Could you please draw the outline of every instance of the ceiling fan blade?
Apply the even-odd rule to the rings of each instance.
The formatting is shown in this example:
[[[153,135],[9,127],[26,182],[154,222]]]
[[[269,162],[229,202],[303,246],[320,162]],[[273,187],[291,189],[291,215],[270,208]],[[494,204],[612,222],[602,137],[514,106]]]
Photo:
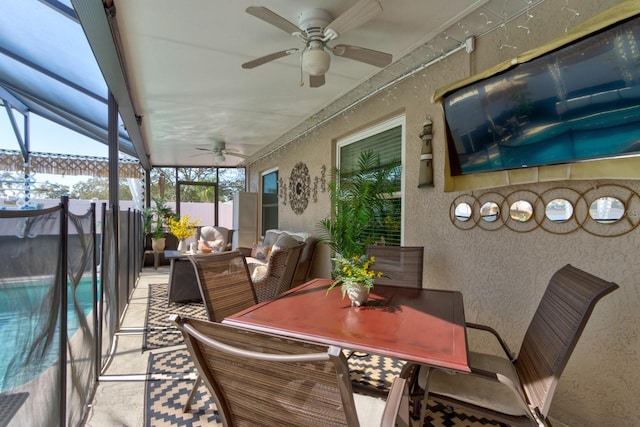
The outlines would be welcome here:
[[[207,148],[195,147],[196,150],[199,150],[211,152],[213,150],[209,148]]]
[[[309,77],[309,83],[310,87],[314,88],[323,86],[325,83],[325,76],[324,74],[322,75],[315,76],[311,75]]]
[[[340,44],[335,46],[332,50],[335,55],[366,63],[372,65],[379,67],[384,67],[388,65],[392,62],[392,55],[387,53],[361,47],[350,45]]]
[[[225,150],[223,153],[225,156],[229,156],[241,158],[245,159],[251,157],[248,155],[244,154],[231,151],[231,152]]]
[[[246,9],[247,13],[256,17],[264,21],[281,29],[289,34],[300,33],[304,32],[296,25],[292,23],[286,19],[275,13],[265,7],[259,6],[251,6]]]
[[[382,11],[382,7],[378,0],[359,0],[359,1],[329,24],[325,30],[325,35],[329,35],[331,39],[335,39],[340,35],[369,21]]]
[[[294,49],[289,49],[273,53],[253,60],[242,64],[242,68],[247,69],[251,69],[264,64],[275,60],[289,55],[300,50],[296,48],[292,48]]]

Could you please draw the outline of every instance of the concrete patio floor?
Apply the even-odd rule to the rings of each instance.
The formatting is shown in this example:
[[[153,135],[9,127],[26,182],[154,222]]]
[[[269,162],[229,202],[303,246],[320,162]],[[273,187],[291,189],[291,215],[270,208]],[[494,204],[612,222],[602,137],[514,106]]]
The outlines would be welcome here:
[[[144,411],[145,387],[148,359],[153,350],[143,351],[143,338],[147,309],[149,284],[156,283],[168,283],[169,266],[160,266],[157,270],[150,268],[143,269],[125,313],[121,332],[117,334],[114,355],[101,376],[97,388],[87,421],[85,426],[96,427],[114,427],[118,426],[137,427],[144,426]]]

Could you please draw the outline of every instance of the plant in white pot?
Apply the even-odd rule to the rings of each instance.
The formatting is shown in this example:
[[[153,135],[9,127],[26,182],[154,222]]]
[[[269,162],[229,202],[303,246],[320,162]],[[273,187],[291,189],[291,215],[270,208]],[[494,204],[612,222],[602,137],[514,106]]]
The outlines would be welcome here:
[[[154,199],[155,207],[153,208],[147,208],[144,213],[144,228],[146,234],[151,234],[152,248],[155,252],[162,252],[166,246],[166,232],[167,234],[166,222],[168,218],[173,218],[175,214],[172,209],[165,204],[164,200],[160,199]]]
[[[378,155],[370,151],[363,151],[358,158],[358,169],[348,175],[334,168],[332,179],[328,186],[330,194],[332,214],[319,222],[322,240],[334,251],[332,279],[334,280],[329,289],[341,285],[343,295],[361,295],[357,300],[352,299],[352,305],[362,305],[362,295],[366,295],[373,286],[373,280],[378,274],[370,268],[375,260],[365,256],[367,246],[379,239],[376,232],[379,228],[379,222],[390,209],[390,197],[393,193],[398,163],[381,165]]]
[[[179,220],[174,217],[169,217],[167,220],[167,224],[171,233],[177,238],[179,242],[178,249],[181,253],[187,252],[186,240],[189,238],[194,236],[199,220],[193,221],[189,221],[189,215],[183,215]]]

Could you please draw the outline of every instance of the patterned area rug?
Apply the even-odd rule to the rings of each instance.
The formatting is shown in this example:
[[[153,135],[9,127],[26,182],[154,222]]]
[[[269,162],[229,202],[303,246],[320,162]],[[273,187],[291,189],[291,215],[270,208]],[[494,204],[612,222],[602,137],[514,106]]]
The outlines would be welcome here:
[[[150,380],[146,383],[145,398],[145,427],[168,426],[209,426],[222,425],[205,385],[202,381],[192,402],[190,413],[183,413],[182,409],[197,377],[195,368],[185,348],[179,350],[150,354],[148,369]]]
[[[168,319],[171,314],[180,314],[185,316],[206,319],[205,309],[202,303],[195,302],[187,303],[174,303],[168,304],[167,295],[167,283],[161,284],[153,284],[149,285],[149,299],[145,327],[145,334],[143,344],[143,350],[151,350],[176,345],[183,344],[183,338],[179,331],[172,325]]]
[[[148,371],[148,379],[145,392],[145,427],[166,426],[209,426],[222,425],[214,403],[211,399],[205,385],[201,382],[192,404],[190,412],[183,414],[182,409],[197,377],[196,370],[185,347],[172,350],[151,352],[149,356]],[[168,320],[170,314],[179,314],[187,316],[206,319],[203,303],[167,303],[167,284],[154,284],[149,286],[149,301],[146,322],[146,331],[142,350],[156,350],[171,346],[178,346],[184,344],[181,334]],[[350,371],[354,382],[381,390],[387,390],[395,377],[400,374],[404,362],[386,357],[355,352],[348,357]],[[477,427],[491,425],[509,427],[497,422],[454,411],[448,407],[429,401],[425,427]]]
[[[150,380],[147,382],[145,394],[145,427],[168,426],[221,426],[220,418],[204,384],[200,384],[190,412],[183,414],[182,409],[195,381],[196,371],[186,349],[183,348],[166,352],[150,354],[148,372]],[[382,388],[385,382],[390,382],[400,371],[403,364],[388,358],[373,355],[365,357],[349,357],[349,364],[354,373],[354,380],[377,384]],[[477,417],[453,410],[446,406],[429,401],[429,407],[424,427],[455,427],[462,426],[469,427],[496,426],[509,427],[495,421]]]

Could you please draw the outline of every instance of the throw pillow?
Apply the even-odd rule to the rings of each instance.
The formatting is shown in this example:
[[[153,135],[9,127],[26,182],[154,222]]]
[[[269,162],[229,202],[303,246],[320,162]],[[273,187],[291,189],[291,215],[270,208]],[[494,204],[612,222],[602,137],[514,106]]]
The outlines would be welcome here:
[[[252,249],[251,256],[259,260],[266,260],[271,251],[271,246],[254,245]]]
[[[254,283],[264,277],[267,271],[267,266],[259,265],[257,266],[256,266],[251,275],[251,278]]]

